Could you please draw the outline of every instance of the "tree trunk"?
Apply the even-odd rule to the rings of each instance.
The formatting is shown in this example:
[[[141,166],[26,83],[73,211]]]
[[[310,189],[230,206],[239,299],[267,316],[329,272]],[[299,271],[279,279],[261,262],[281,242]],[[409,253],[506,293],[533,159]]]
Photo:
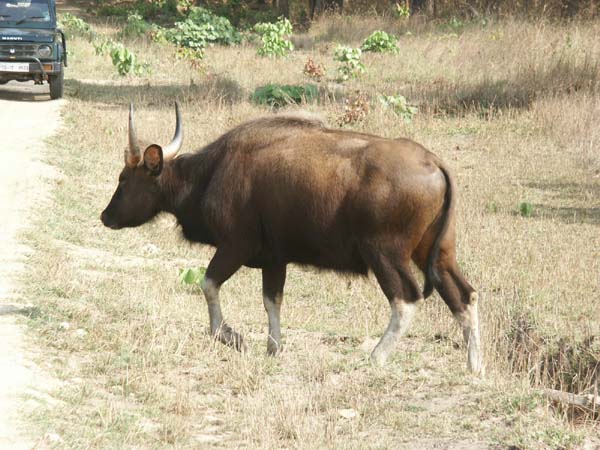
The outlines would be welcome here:
[[[276,12],[278,16],[283,16],[287,18],[289,18],[289,0],[273,0],[272,6],[273,8]]]
[[[320,3],[319,0],[309,0],[309,17],[311,21],[314,20],[315,13],[317,8],[317,4]]]
[[[550,389],[544,389],[543,391],[545,395],[553,401],[564,404],[584,409],[589,411],[598,412],[600,407],[600,397],[592,394],[584,395],[577,395],[572,393]]]
[[[435,0],[426,0],[426,13],[428,17],[433,18],[436,16]]]
[[[436,12],[435,4],[435,0],[413,0],[410,4],[410,10],[411,14],[422,13],[430,17],[434,17]]]
[[[325,11],[336,11],[341,12],[343,11],[344,1],[342,0],[309,0],[309,5],[310,17],[312,21],[315,15],[319,15]]]

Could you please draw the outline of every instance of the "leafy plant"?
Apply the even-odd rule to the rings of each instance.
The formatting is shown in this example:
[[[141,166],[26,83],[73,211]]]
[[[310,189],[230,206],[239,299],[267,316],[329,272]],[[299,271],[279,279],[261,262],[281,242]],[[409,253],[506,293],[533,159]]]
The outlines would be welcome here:
[[[205,30],[206,34],[206,40],[211,43],[226,45],[232,45],[237,44],[241,41],[241,37],[239,33],[232,25],[226,17],[216,15],[204,8],[197,7],[190,8],[187,20],[193,22],[196,26]]]
[[[347,97],[344,102],[344,112],[338,119],[338,123],[340,126],[364,120],[370,111],[370,103],[367,94],[358,91],[353,95]]]
[[[153,42],[163,44],[170,42],[167,36],[167,29],[153,23],[147,32],[148,35]]]
[[[486,206],[486,210],[491,213],[497,213],[498,211],[498,206],[496,202],[492,201],[492,202],[487,204]]]
[[[202,59],[203,55],[202,51],[200,51],[195,49],[184,47],[179,47],[176,53],[176,57],[179,59],[193,60],[198,61]]]
[[[177,0],[137,0],[135,3],[135,8],[144,18],[149,19],[158,18],[156,17],[166,18],[175,17],[178,13],[177,8],[178,4]]]
[[[323,79],[325,73],[325,69],[323,65],[318,63],[315,63],[310,56],[305,63],[303,71],[304,75],[319,82]]]
[[[108,38],[103,38],[105,39],[99,39],[95,40],[93,44],[95,51],[96,55],[100,55],[101,56],[105,55],[111,51],[112,49],[116,44],[115,42]]]
[[[399,94],[395,95],[380,95],[379,98],[380,103],[387,109],[391,110],[398,116],[405,120],[406,122],[410,122],[415,114],[418,112],[418,108],[416,106],[410,105],[405,97]]]
[[[389,52],[396,53],[400,50],[397,45],[397,37],[393,35],[387,33],[384,31],[378,30],[373,32],[370,36],[365,39],[362,45],[361,49],[366,52]]]
[[[201,267],[196,268],[188,268],[179,270],[179,279],[182,284],[193,285],[199,285],[205,275],[206,269]]]
[[[534,209],[533,205],[531,203],[527,202],[521,202],[519,205],[519,211],[521,216],[524,217],[530,217],[533,215]]]
[[[126,17],[130,12],[129,8],[125,5],[116,5],[106,4],[98,7],[97,12],[97,16],[113,16]]]
[[[340,45],[334,50],[334,60],[342,64],[338,68],[338,73],[340,81],[346,81],[351,78],[357,78],[366,72],[366,67],[361,63],[360,58],[362,54],[361,49],[342,46]]]
[[[113,64],[116,68],[119,75],[123,76],[131,74],[138,76],[149,72],[149,66],[146,64],[140,64],[137,60],[136,55],[121,44],[113,44],[110,49],[110,56]]]
[[[109,38],[105,38],[103,39],[96,39],[93,43],[96,55],[104,55],[109,54],[113,64],[116,68],[119,75],[123,76],[131,74],[134,75],[139,76],[150,71],[148,64],[140,64],[137,60],[137,56],[120,43],[115,42]]]
[[[178,47],[176,54],[177,59],[184,60],[188,61],[189,65],[193,70],[202,72],[204,69],[202,62],[203,56],[204,56],[202,51],[185,47]]]
[[[146,22],[142,16],[137,11],[128,14],[126,24],[119,33],[120,38],[127,37],[131,38],[136,37],[146,34],[151,28],[150,24]]]
[[[189,14],[189,13],[192,9],[194,6],[195,1],[193,0],[177,0],[177,9],[182,11],[185,14]]]
[[[193,49],[201,53],[207,45],[209,32],[205,27],[201,27],[190,21],[186,21],[184,22],[177,22],[174,28],[165,30],[164,35],[167,41],[172,43],[179,47],[183,47]]]
[[[65,31],[72,36],[76,35],[85,37],[91,40],[94,36],[94,33],[90,25],[82,19],[70,13],[64,13],[60,18],[59,22],[59,26]]]
[[[395,17],[399,19],[406,19],[410,17],[410,6],[408,2],[407,2],[403,4],[401,3],[397,3],[394,5],[393,12]]]
[[[152,31],[154,40],[163,39],[173,43],[179,47],[185,47],[200,52],[209,44],[216,44],[231,45],[241,42],[240,34],[235,30],[227,18],[218,16],[203,8],[197,7],[192,7],[185,21],[180,22],[176,22],[173,28],[165,30],[157,29]]]
[[[311,84],[307,84],[303,86],[291,85],[270,84],[257,88],[254,92],[251,97],[252,102],[259,104],[265,104],[277,108],[289,104],[298,104],[304,101],[308,102],[317,99],[319,94],[317,85]]]
[[[216,14],[222,16],[227,17],[234,26],[239,28],[250,29],[257,23],[266,22],[273,22],[277,21],[277,8],[256,8],[256,2],[249,2],[241,0],[227,0],[229,1],[210,2],[210,9]]]
[[[284,57],[288,55],[288,53],[294,49],[292,42],[285,38],[292,34],[292,25],[288,19],[282,17],[275,23],[258,23],[252,29],[261,36],[262,46],[257,51],[258,55],[262,56],[277,57]]]
[[[452,17],[449,21],[445,23],[444,27],[449,31],[454,33],[459,34],[463,31],[464,26],[464,22],[463,22],[455,17]]]

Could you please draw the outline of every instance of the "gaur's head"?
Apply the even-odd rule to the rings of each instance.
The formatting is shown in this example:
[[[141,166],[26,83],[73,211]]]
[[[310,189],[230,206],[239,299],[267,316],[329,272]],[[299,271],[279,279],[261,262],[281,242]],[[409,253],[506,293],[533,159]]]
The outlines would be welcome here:
[[[101,215],[101,220],[104,225],[112,229],[117,229],[142,225],[156,216],[161,210],[162,194],[160,188],[160,177],[165,163],[174,158],[181,147],[183,140],[183,134],[179,106],[176,102],[176,129],[175,134],[170,144],[164,147],[156,144],[149,145],[142,151],[136,135],[134,124],[134,117],[133,104],[130,108],[129,121],[129,145],[125,152],[125,166],[119,176],[117,188],[108,205]]]

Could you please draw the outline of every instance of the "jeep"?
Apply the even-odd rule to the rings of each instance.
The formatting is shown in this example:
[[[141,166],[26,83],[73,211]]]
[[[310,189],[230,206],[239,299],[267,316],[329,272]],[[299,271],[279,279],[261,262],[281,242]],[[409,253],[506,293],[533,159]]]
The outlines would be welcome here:
[[[0,0],[0,84],[5,84],[9,81],[14,80],[22,82],[33,80],[36,85],[48,81],[51,99],[57,99],[63,97],[64,75],[64,68],[67,64],[66,44],[65,35],[57,26],[56,7],[55,0]]]

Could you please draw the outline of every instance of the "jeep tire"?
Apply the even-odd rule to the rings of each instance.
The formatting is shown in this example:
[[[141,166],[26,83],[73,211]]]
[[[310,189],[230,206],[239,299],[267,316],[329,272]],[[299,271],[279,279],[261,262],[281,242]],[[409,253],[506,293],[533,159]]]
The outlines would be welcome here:
[[[62,69],[58,74],[54,75],[48,75],[48,79],[50,90],[50,96],[51,100],[63,98],[64,84],[64,72]]]

